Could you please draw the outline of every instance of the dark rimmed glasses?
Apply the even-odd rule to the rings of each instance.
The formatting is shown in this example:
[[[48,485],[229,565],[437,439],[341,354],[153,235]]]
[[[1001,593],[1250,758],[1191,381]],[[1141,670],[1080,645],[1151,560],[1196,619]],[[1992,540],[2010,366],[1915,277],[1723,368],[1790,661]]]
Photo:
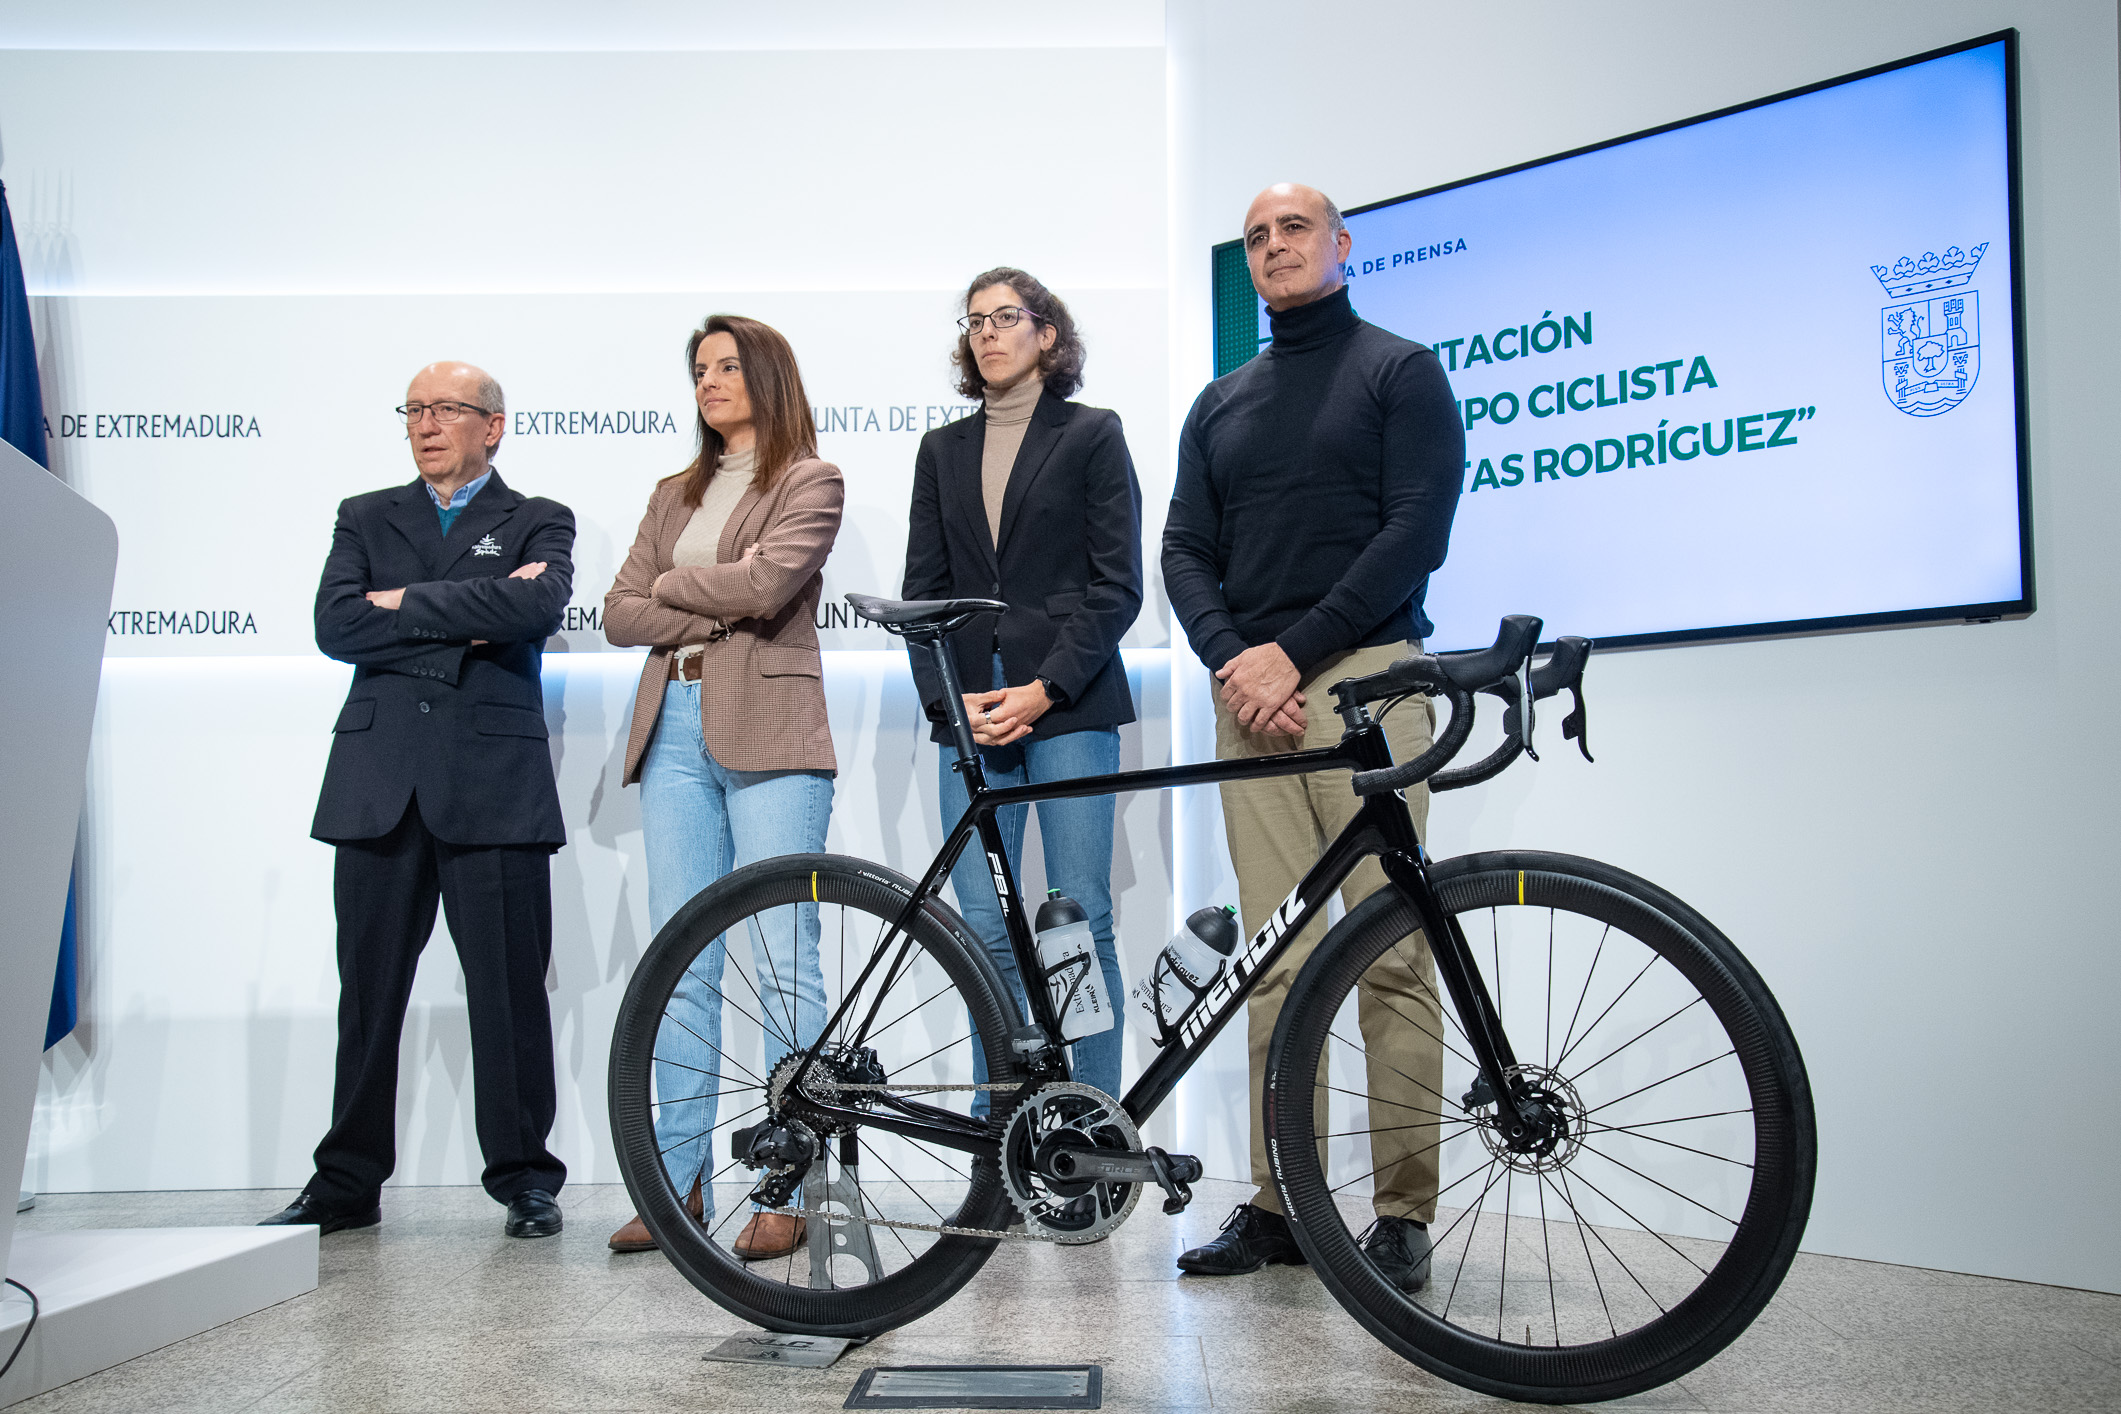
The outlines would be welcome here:
[[[491,416],[490,410],[460,401],[446,400],[432,403],[409,403],[394,409],[408,427],[417,425],[425,415],[431,413],[438,424],[446,425],[455,423],[468,414]]]
[[[1027,319],[1037,322],[1041,316],[1023,307],[1010,305],[1001,307],[986,314],[969,313],[956,321],[961,330],[968,336],[977,336],[985,323],[991,322],[996,330],[1006,330],[1014,327],[1022,320]]]

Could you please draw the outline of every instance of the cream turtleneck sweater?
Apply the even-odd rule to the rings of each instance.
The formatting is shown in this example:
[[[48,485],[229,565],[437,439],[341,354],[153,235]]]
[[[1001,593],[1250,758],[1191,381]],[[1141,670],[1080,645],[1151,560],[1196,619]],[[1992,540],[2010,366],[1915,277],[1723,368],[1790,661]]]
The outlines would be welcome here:
[[[673,547],[673,563],[679,566],[712,566],[718,562],[718,544],[729,517],[754,479],[755,450],[747,449],[738,453],[723,455],[717,459],[714,475],[708,484],[701,501]]]
[[[998,549],[1002,509],[1010,475],[1043,389],[1043,378],[1028,376],[1016,385],[999,393],[989,386],[984,401],[986,424],[982,457],[982,488],[991,537]]]
[[[751,449],[717,458],[714,476],[709,482],[700,502],[673,547],[672,558],[675,566],[711,566],[717,563],[719,542],[730,515],[754,480],[755,452]],[[697,648],[705,645],[689,644],[685,648]]]

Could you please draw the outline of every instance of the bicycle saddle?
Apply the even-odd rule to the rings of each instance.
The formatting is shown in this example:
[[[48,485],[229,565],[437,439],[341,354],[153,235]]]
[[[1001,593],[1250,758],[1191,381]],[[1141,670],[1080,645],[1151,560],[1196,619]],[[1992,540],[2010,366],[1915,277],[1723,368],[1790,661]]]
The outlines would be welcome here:
[[[976,615],[1005,613],[1008,606],[998,601],[978,599],[899,601],[852,593],[843,596],[856,615],[895,633],[925,630],[950,631]]]

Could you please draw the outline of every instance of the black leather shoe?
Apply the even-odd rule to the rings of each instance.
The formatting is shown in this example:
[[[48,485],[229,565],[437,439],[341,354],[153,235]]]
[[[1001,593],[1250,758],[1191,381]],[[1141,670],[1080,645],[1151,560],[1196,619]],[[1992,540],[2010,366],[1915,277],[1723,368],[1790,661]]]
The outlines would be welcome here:
[[[321,1230],[319,1236],[343,1230],[363,1228],[379,1224],[381,1219],[379,1202],[361,1210],[335,1212],[326,1208],[305,1191],[283,1210],[261,1221],[258,1225],[316,1225]]]
[[[1307,1265],[1285,1217],[1246,1203],[1235,1208],[1216,1239],[1202,1246],[1186,1251],[1176,1260],[1180,1270],[1197,1275],[1216,1276],[1252,1273],[1270,1264]]]
[[[1419,1292],[1428,1284],[1432,1264],[1430,1239],[1426,1225],[1395,1217],[1379,1217],[1359,1240],[1362,1250],[1383,1277],[1407,1293]]]
[[[562,1213],[554,1195],[543,1190],[533,1189],[519,1194],[509,1202],[504,1230],[507,1236],[518,1238],[542,1238],[559,1234],[563,1227]]]

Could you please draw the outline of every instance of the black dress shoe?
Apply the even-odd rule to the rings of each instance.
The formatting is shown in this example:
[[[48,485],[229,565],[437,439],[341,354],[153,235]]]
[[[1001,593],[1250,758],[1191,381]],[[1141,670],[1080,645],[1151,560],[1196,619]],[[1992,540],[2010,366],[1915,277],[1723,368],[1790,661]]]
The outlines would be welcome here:
[[[1383,1277],[1407,1293],[1419,1292],[1428,1284],[1431,1268],[1431,1242],[1426,1225],[1395,1217],[1379,1217],[1359,1240],[1362,1250]]]
[[[1306,1259],[1297,1244],[1285,1217],[1246,1203],[1235,1208],[1216,1239],[1202,1246],[1186,1251],[1176,1260],[1180,1270],[1197,1275],[1217,1276],[1251,1273],[1271,1264],[1306,1265]]]
[[[344,1212],[336,1212],[326,1208],[305,1191],[283,1210],[261,1221],[258,1225],[316,1225],[321,1230],[319,1236],[343,1230],[363,1228],[379,1224],[381,1218],[379,1202],[362,1209]]]
[[[562,1213],[554,1195],[543,1190],[533,1189],[519,1194],[509,1202],[504,1231],[507,1236],[519,1238],[541,1238],[559,1234],[563,1226]]]

